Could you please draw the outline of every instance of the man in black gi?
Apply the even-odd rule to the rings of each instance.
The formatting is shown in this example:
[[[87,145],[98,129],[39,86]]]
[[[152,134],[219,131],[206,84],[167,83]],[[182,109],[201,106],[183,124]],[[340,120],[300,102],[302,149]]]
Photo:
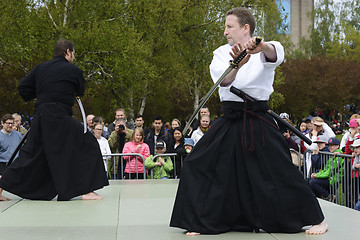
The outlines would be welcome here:
[[[1,196],[2,189],[27,199],[40,200],[50,200],[57,196],[57,200],[67,200],[80,195],[85,200],[91,200],[102,199],[103,197],[93,192],[109,184],[106,175],[99,146],[97,140],[89,131],[84,134],[82,124],[72,117],[72,109],[76,96],[83,96],[85,89],[85,81],[82,70],[73,64],[75,57],[75,50],[72,42],[65,39],[59,39],[54,48],[54,58],[50,61],[42,63],[35,68],[24,78],[19,83],[18,90],[23,99],[28,102],[36,97],[35,114],[27,140],[20,150],[19,155],[6,170],[0,180],[0,199],[7,200]]]

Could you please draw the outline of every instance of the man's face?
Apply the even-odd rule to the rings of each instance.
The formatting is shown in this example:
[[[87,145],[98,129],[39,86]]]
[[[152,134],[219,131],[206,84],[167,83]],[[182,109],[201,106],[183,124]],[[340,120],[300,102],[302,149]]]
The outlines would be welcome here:
[[[210,113],[208,108],[201,108],[200,111],[200,116],[206,115],[210,115]]]
[[[318,131],[316,132],[320,132],[322,129],[323,131],[323,129],[322,125],[319,124],[315,122],[315,123],[312,124],[312,129]]]
[[[155,120],[154,119],[153,126],[156,130],[160,130],[163,125],[162,120]]]
[[[87,124],[90,128],[94,126],[94,124],[92,120],[93,120],[94,116],[95,115],[88,115],[86,119],[87,123]]]
[[[116,113],[115,118],[118,119],[125,119],[125,113],[122,111],[116,111]]]
[[[65,57],[66,58],[68,62],[73,63],[75,59],[75,49],[72,51],[68,49],[67,50]]]
[[[1,122],[3,129],[8,133],[9,133],[13,130],[14,120],[9,119],[4,122]]]
[[[14,116],[14,126],[20,127],[21,123],[21,117],[20,116],[16,116],[15,118]]]
[[[210,122],[210,121],[209,117],[203,117],[200,121],[200,123],[201,127],[206,128],[209,126]]]
[[[144,121],[142,117],[138,117],[140,118],[136,118],[135,121],[136,127],[142,127],[144,123]]]
[[[245,44],[244,40],[246,35],[248,34],[248,31],[244,30],[246,25],[248,29],[249,25],[245,24],[245,26],[241,26],[240,25],[238,19],[238,17],[234,15],[230,15],[226,17],[224,34],[227,40],[230,45],[234,45],[235,43],[240,42],[241,44]]]

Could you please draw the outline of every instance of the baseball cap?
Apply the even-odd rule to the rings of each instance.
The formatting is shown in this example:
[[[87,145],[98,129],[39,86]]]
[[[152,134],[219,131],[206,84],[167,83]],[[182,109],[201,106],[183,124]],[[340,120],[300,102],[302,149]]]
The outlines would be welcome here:
[[[353,148],[360,146],[360,139],[356,139],[353,143],[353,144],[349,146],[352,151],[355,149]]]
[[[316,143],[327,143],[328,141],[327,137],[323,135],[318,135],[320,136],[317,136],[315,141],[312,142]]]
[[[351,119],[349,122],[349,127],[356,128],[354,127],[358,127],[358,125],[356,119]]]
[[[160,140],[161,141],[157,141],[155,147],[156,148],[166,148],[166,143],[164,141]]]
[[[336,138],[330,138],[328,142],[328,144],[339,145],[340,145],[340,141]]]

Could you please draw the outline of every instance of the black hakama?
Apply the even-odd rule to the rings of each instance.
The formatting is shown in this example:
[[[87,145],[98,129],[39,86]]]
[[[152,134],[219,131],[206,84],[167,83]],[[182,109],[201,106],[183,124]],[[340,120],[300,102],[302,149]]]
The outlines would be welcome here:
[[[261,229],[267,232],[277,232],[292,233],[299,232],[303,226],[322,223],[324,217],[317,200],[306,182],[297,168],[292,164],[288,146],[272,117],[266,113],[268,106],[266,102],[247,103],[225,102],[222,108],[223,116],[214,122],[211,128],[196,145],[190,154],[185,160],[171,219],[170,226],[204,234],[216,234],[231,231],[257,231]],[[244,104],[247,109],[244,114]]]
[[[99,145],[95,137],[89,132],[83,133],[83,125],[72,117],[72,108],[76,96],[83,96],[85,89],[85,81],[82,70],[62,57],[55,57],[51,60],[40,64],[36,67],[24,78],[20,82],[18,88],[20,94],[26,102],[36,97],[35,114],[25,143],[19,151],[19,155],[5,171],[0,180],[0,187],[23,198],[35,200],[50,200],[58,195],[58,200],[68,200],[74,197],[89,193],[109,184],[106,175]]]
[[[51,200],[58,194],[58,200],[68,200],[74,197],[89,193],[102,187],[108,185],[108,182],[104,168],[101,152],[96,138],[89,132],[84,134],[82,124],[68,114],[68,106],[58,103],[47,103],[38,105],[36,117],[32,120],[27,140],[19,152],[19,156],[6,170],[0,180],[0,187],[10,192],[23,198],[35,200]]]

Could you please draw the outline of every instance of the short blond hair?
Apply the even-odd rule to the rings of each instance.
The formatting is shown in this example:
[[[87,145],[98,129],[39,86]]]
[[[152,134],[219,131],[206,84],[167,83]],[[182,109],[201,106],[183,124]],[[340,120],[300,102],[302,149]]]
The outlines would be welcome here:
[[[358,114],[354,114],[350,117],[350,121],[352,119],[359,119],[360,117],[360,115]]]
[[[315,117],[311,119],[312,124],[314,122],[320,122],[324,123],[324,120],[320,117]]]

